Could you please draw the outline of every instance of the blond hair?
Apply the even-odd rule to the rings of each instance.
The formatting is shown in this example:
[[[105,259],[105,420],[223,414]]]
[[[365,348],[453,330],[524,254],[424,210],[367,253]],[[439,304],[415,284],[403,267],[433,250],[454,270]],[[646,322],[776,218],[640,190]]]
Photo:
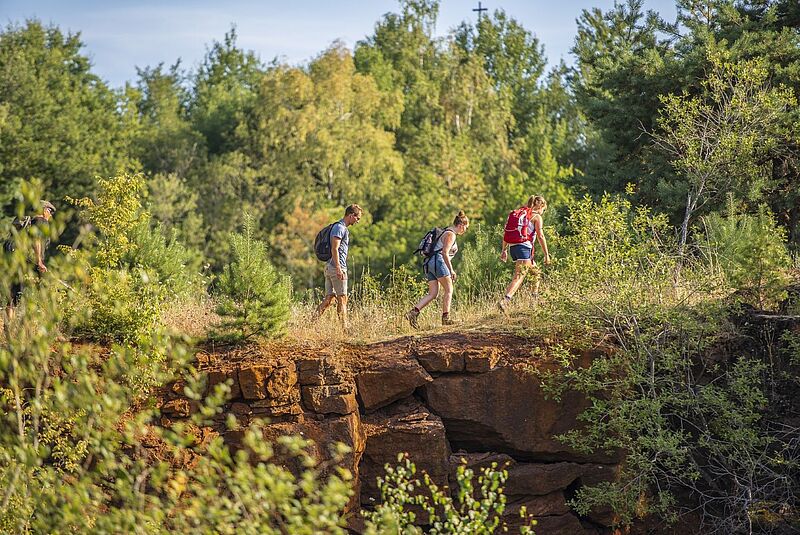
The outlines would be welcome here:
[[[547,206],[547,202],[543,196],[537,195],[533,195],[529,197],[529,198],[526,204],[527,207],[532,208],[536,206],[540,205],[544,208],[548,207]]]

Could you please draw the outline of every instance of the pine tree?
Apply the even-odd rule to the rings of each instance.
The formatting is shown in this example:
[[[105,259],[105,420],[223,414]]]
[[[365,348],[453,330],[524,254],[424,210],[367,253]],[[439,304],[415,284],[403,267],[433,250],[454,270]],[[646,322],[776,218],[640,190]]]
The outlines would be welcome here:
[[[235,340],[247,340],[257,336],[278,336],[284,331],[290,313],[289,302],[291,287],[289,279],[278,272],[268,259],[266,245],[253,237],[253,218],[249,214],[244,217],[243,232],[231,234],[231,244],[233,259],[220,276],[218,288],[221,294],[221,301],[217,311],[223,318],[223,322],[217,327],[214,336],[220,339]]]

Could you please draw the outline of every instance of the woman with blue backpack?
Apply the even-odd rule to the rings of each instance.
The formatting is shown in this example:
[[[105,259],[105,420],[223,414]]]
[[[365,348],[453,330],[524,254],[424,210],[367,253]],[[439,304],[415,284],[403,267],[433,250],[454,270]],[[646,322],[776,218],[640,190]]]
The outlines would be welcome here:
[[[511,281],[507,287],[503,298],[498,303],[498,307],[505,314],[512,298],[522,283],[528,271],[537,269],[534,259],[534,240],[538,241],[542,249],[545,265],[550,264],[550,257],[543,231],[543,221],[542,217],[547,208],[547,203],[542,196],[530,196],[526,205],[510,212],[505,226],[500,259],[505,262],[510,251],[511,258],[515,263],[515,270]],[[534,295],[538,297],[539,273],[534,271],[535,281]]]
[[[453,284],[458,276],[452,265],[452,259],[458,251],[456,237],[465,233],[469,226],[468,218],[463,211],[459,211],[451,226],[444,228],[435,228],[428,232],[423,239],[418,250],[425,258],[423,265],[423,272],[428,282],[429,288],[428,293],[405,315],[412,327],[418,328],[418,320],[421,310],[438,297],[440,287],[442,291],[442,325],[450,325],[454,323],[449,315],[453,292]]]

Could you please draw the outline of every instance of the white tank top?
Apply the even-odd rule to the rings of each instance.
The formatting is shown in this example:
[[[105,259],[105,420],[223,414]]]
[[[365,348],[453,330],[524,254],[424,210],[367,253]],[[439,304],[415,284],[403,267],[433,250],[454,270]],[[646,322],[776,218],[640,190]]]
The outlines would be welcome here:
[[[449,228],[443,232],[437,241],[434,250],[441,251],[443,252],[444,244],[444,239],[447,233],[452,232],[454,236],[454,238],[457,236],[453,230]],[[458,251],[458,246],[456,241],[455,238],[448,254],[450,258],[454,257]]]

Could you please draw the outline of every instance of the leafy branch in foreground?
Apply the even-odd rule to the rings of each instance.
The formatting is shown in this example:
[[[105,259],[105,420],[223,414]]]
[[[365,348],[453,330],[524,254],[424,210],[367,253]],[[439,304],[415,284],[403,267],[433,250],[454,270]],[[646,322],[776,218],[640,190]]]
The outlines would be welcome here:
[[[457,470],[458,487],[455,497],[451,497],[446,489],[439,488],[426,473],[422,475],[422,480],[416,477],[416,466],[403,454],[399,454],[397,467],[385,465],[386,476],[378,479],[382,503],[372,512],[364,513],[372,527],[366,531],[367,535],[376,535],[384,533],[422,534],[423,530],[418,526],[416,514],[412,510],[415,506],[422,509],[429,517],[420,523],[427,525],[423,533],[462,535],[489,535],[500,529],[505,531],[506,527],[501,522],[500,517],[506,508],[506,499],[502,487],[508,476],[504,470],[497,470],[497,464],[493,462],[490,467],[481,469],[476,481],[473,470],[461,464]],[[535,520],[530,520],[524,507],[519,513],[527,524],[520,528],[521,535],[532,535]]]

